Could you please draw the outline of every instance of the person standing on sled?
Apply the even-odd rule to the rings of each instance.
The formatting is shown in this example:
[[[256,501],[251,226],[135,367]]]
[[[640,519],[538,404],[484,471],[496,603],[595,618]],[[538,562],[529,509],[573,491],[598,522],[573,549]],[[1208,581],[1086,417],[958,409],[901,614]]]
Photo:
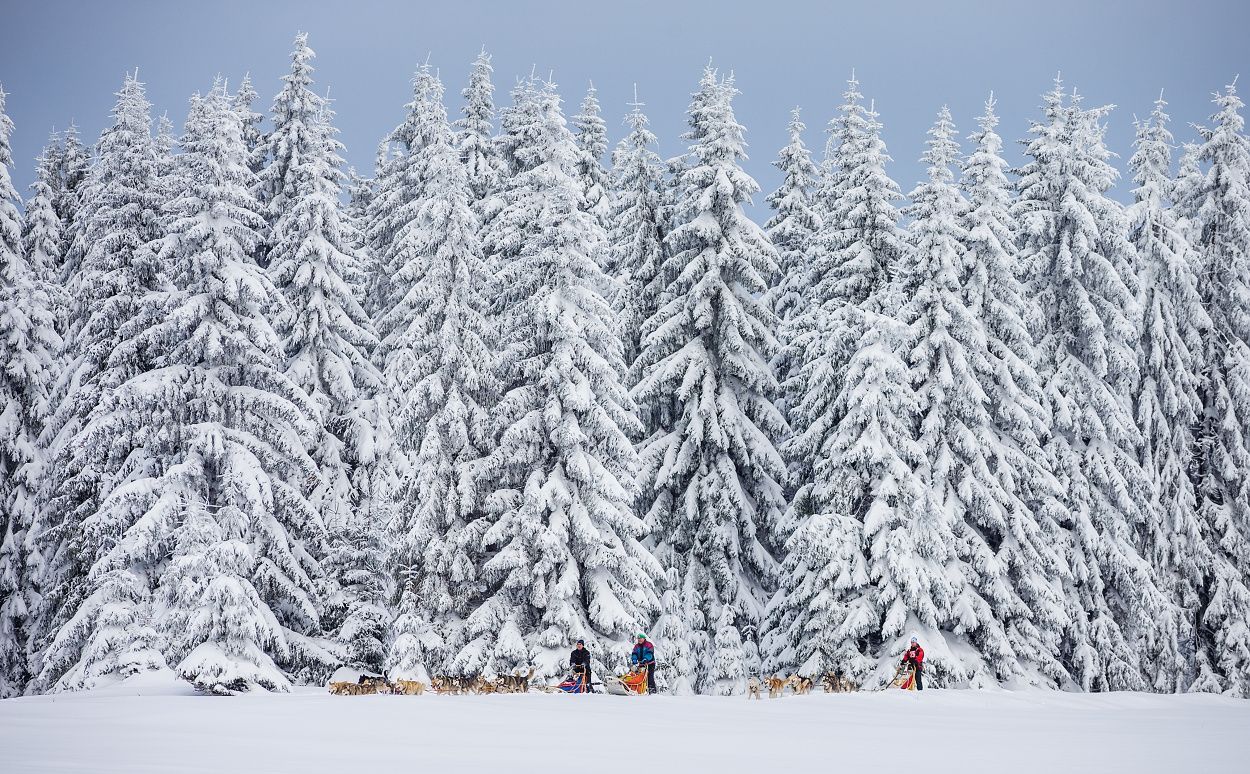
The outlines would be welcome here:
[[[638,633],[636,637],[636,644],[631,654],[630,661],[631,665],[638,667],[645,668],[647,676],[647,694],[654,694],[656,690],[654,678],[655,664],[654,646],[646,638],[644,634]]]
[[[917,637],[913,636],[910,641],[910,645],[903,655],[902,664],[910,664],[914,671],[914,677],[916,690],[923,690],[922,674],[923,672],[924,652],[919,643]]]
[[[583,691],[589,693],[593,692],[591,670],[591,657],[589,651],[585,647],[584,640],[580,639],[575,642],[575,647],[571,653],[569,660],[571,670],[575,677],[580,676],[583,681]]]

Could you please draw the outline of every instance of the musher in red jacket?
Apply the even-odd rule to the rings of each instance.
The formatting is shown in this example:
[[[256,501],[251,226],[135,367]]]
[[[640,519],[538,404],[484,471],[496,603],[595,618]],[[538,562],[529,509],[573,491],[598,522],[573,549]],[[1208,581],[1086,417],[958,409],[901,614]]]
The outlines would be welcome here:
[[[917,690],[923,690],[922,674],[923,672],[924,652],[918,642],[918,638],[913,636],[910,641],[910,645],[903,655],[902,663],[906,664],[910,663],[914,669],[915,673],[915,682]]]

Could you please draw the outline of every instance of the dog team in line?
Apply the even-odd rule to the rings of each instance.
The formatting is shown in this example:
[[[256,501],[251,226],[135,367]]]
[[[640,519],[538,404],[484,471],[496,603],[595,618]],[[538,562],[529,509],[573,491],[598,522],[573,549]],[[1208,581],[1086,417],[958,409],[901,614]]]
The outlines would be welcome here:
[[[429,686],[418,680],[390,680],[383,676],[361,676],[357,682],[330,682],[328,691],[335,695],[364,695],[375,694],[422,695],[428,690],[440,695],[528,693],[532,686],[543,692],[559,692],[556,686],[530,685],[535,671],[532,666],[527,672],[497,677],[493,680],[483,676],[456,677],[440,676],[432,678]],[[747,681],[747,699],[761,699],[765,686],[771,699],[783,697],[788,687],[793,695],[808,695],[815,684],[812,678],[795,674],[788,677],[773,676],[762,679],[752,675]],[[923,690],[924,651],[917,638],[913,636],[899,666],[898,672],[890,687],[901,687],[908,690]],[[654,677],[656,664],[654,646],[639,632],[630,658],[631,670],[646,671],[647,680],[646,695],[656,694]],[[569,657],[570,672],[588,687],[582,693],[594,693],[590,651],[585,646],[584,640],[578,639]],[[829,673],[820,678],[825,693],[841,693],[857,691],[860,687],[844,675]]]

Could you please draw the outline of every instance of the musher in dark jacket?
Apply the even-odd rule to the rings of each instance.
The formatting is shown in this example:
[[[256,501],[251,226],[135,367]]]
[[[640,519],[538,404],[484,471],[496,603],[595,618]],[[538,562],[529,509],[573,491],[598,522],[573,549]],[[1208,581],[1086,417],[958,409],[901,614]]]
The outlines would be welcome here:
[[[585,648],[584,640],[580,639],[575,642],[575,647],[571,653],[569,660],[570,668],[574,675],[582,675],[584,692],[592,692],[591,656],[589,650]]]
[[[647,694],[654,694],[656,690],[654,678],[655,666],[654,646],[646,638],[644,634],[638,633],[636,637],[636,644],[631,654],[630,661],[631,665],[645,667],[647,675]]]

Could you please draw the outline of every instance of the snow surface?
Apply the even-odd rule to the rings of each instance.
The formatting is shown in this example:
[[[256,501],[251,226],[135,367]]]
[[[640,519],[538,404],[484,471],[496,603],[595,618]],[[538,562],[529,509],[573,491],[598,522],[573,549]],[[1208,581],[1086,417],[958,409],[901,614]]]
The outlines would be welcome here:
[[[565,696],[534,693],[524,696],[334,697],[319,689],[304,688],[291,695],[256,694],[230,698],[200,696],[167,674],[141,677],[111,688],[0,701],[0,769],[7,774],[34,772],[193,774],[198,772],[327,774],[341,772],[669,772],[895,771],[924,773],[993,771],[1012,773],[1246,771],[1244,733],[1250,726],[1250,702],[1203,694],[1174,695],[983,691],[892,692],[769,698]]]

